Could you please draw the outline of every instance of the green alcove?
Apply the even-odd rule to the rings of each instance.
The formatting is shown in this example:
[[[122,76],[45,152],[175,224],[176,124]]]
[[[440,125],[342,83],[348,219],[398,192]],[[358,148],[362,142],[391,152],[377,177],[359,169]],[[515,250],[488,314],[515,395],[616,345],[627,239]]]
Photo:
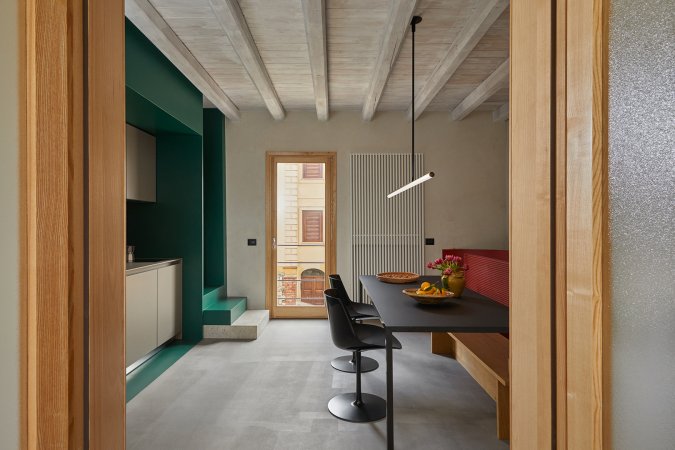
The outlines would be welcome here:
[[[224,295],[226,291],[226,270],[225,255],[226,241],[225,216],[225,119],[222,113],[216,109],[205,109],[203,114],[204,144],[204,292],[219,288]]]
[[[127,243],[136,246],[137,258],[183,258],[183,292],[182,323],[183,341],[196,342],[202,339],[202,300],[204,277],[204,152],[202,95],[161,53],[134,25],[126,21],[126,111],[128,123],[156,136],[157,201],[153,203],[127,201]]]

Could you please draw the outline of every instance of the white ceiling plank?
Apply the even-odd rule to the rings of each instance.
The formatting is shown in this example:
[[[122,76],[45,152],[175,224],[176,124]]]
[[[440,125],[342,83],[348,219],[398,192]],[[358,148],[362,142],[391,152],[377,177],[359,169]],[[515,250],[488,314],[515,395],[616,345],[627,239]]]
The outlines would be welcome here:
[[[285,118],[285,112],[255,43],[237,0],[210,0],[211,6],[219,22],[229,39],[242,64],[258,90],[271,115],[277,120]]]
[[[486,79],[461,102],[451,113],[451,120],[461,120],[473,111],[484,102],[498,91],[508,85],[509,77],[509,59],[507,59]]]
[[[326,15],[325,0],[302,0],[309,57],[311,69],[317,116],[319,120],[326,121],[329,117],[329,109],[327,63],[326,28]]]
[[[504,121],[508,120],[509,116],[509,103],[505,103],[493,111],[493,121],[496,122]]]
[[[409,29],[412,18],[417,6],[418,0],[395,0],[391,6],[375,66],[372,74],[371,80],[363,106],[362,116],[365,121],[371,121],[376,111],[388,79],[398,57],[403,42]]]
[[[509,0],[483,0],[482,5],[478,7],[473,15],[465,25],[460,33],[452,44],[443,58],[439,61],[415,98],[415,120],[419,117],[464,61],[495,21],[499,18],[509,5]],[[411,118],[413,108],[409,107],[407,113]]]
[[[125,0],[125,14],[131,21],[178,69],[191,82],[228,118],[232,120],[238,120],[240,116],[238,108],[223,91],[159,13],[148,0]]]

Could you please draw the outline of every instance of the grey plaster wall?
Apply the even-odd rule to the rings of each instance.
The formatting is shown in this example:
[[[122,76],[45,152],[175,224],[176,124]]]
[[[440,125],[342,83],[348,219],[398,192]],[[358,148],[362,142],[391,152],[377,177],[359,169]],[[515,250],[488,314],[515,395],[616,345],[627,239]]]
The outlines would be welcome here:
[[[18,0],[3,0],[0,16],[0,55],[2,59],[0,66],[0,133],[0,248],[2,252],[0,260],[0,449],[14,449],[19,447],[19,251],[19,54]]]
[[[337,153],[337,270],[347,282],[347,289],[351,290],[351,208],[350,204],[351,188],[349,158],[352,153],[410,153],[410,123],[400,111],[379,112],[372,122],[363,122],[360,111],[336,111],[327,122],[319,122],[314,111],[292,112],[282,121],[274,121],[267,111],[245,111],[238,122],[226,121],[227,194],[228,294],[248,296],[249,309],[264,309],[265,219],[265,152],[270,151],[332,151]],[[416,123],[416,151],[424,154],[425,170],[433,170],[437,176],[425,185],[425,236],[435,238],[435,246],[425,246],[425,260],[439,258],[442,248],[483,248],[504,249],[508,248],[508,122],[493,122],[491,111],[478,111],[461,121],[452,121],[447,112],[426,112]],[[257,247],[247,246],[247,238],[258,238]]]

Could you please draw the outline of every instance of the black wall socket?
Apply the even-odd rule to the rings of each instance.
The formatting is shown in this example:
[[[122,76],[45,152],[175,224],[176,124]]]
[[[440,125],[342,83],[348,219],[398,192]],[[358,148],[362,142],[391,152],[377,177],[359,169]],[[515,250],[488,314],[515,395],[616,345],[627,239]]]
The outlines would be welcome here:
[[[425,245],[434,245],[435,239],[433,238],[425,238]]]
[[[257,240],[255,239],[249,239],[247,240],[248,246],[256,246],[257,244]]]

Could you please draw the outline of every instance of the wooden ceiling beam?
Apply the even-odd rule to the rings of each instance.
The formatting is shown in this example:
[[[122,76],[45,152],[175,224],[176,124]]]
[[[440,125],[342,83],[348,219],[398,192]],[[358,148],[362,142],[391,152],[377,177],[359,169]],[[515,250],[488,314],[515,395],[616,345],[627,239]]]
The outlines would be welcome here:
[[[411,1],[407,0],[395,0],[391,5],[378,55],[364,103],[362,113],[363,120],[368,121],[372,120],[391,72],[397,60],[403,42],[409,30],[411,21],[417,6],[418,0]]]
[[[508,86],[509,76],[509,59],[507,59],[487,78],[459,104],[451,113],[452,120],[461,120],[501,89]]]
[[[239,120],[240,113],[237,107],[194,56],[154,7],[148,0],[125,0],[125,14],[131,21],[178,69],[210,101],[228,118],[232,120]]]
[[[493,120],[494,122],[505,121],[509,119],[509,103],[507,102],[499,107],[493,111]]]
[[[454,41],[443,58],[436,65],[428,79],[415,98],[415,120],[419,117],[434,98],[447,83],[455,72],[493,24],[499,18],[509,5],[509,0],[485,0],[468,21]],[[412,114],[412,110],[409,106],[407,113],[409,118]]]
[[[285,112],[266,68],[263,62],[244,16],[237,0],[210,0],[211,7],[223,29],[228,37],[233,48],[239,57],[241,62],[260,94],[270,113],[277,121],[285,118]]]
[[[309,59],[311,68],[313,85],[317,115],[318,119],[324,121],[328,120],[329,114],[328,84],[327,75],[326,17],[325,0],[302,0],[306,35],[308,47]]]

